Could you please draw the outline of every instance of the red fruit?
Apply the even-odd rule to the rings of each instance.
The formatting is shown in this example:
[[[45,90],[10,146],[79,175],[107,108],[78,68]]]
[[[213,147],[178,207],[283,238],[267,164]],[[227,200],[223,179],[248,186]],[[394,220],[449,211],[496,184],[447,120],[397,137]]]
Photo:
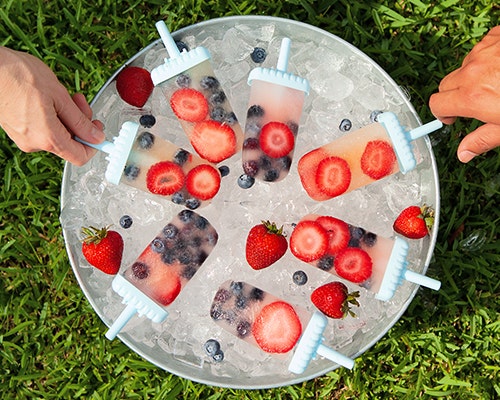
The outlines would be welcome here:
[[[221,182],[221,176],[219,171],[211,165],[206,164],[202,164],[195,167],[189,171],[186,177],[186,188],[191,195],[201,200],[208,200],[214,197],[219,190]]]
[[[389,142],[382,140],[375,140],[367,143],[367,144],[361,158],[361,168],[364,173],[374,180],[380,179],[390,174],[395,166],[397,159],[391,144]]]
[[[301,157],[298,163],[298,170],[301,182],[303,187],[311,198],[318,201],[328,200],[330,197],[320,190],[320,189],[316,182],[316,174],[318,165],[324,158],[328,156],[322,149],[315,149]]]
[[[269,353],[285,353],[291,350],[297,342],[302,332],[302,326],[299,318],[294,309],[290,304],[281,301],[277,301],[262,308],[261,312],[257,316],[252,327],[252,333],[256,341],[260,348]]]
[[[167,270],[163,271],[162,278],[149,282],[150,286],[150,294],[152,298],[164,306],[168,305],[174,301],[180,292],[182,287],[181,282],[179,276],[174,272]]]
[[[315,220],[327,231],[329,242],[327,252],[332,255],[334,255],[348,246],[351,237],[349,228],[348,224],[341,220],[330,216],[320,216]]]
[[[344,159],[334,156],[323,159],[318,165],[316,177],[316,183],[321,191],[330,197],[335,197],[340,195],[347,191],[351,181],[351,171],[349,165]]]
[[[166,196],[171,195],[180,190],[184,185],[185,177],[182,168],[176,163],[169,161],[162,161],[151,166],[146,175],[146,184],[149,191],[153,193]]]
[[[282,228],[277,228],[276,224],[268,221],[262,221],[262,223],[251,228],[246,240],[246,258],[248,263],[253,269],[258,270],[268,267],[280,259],[285,253],[288,247],[288,244],[286,239],[282,232]]]
[[[191,143],[198,154],[203,158],[210,162],[217,163],[223,161],[236,153],[236,135],[232,128],[228,125],[212,120],[206,120],[196,124],[190,137]]]
[[[287,125],[283,123],[275,121],[271,121],[263,126],[259,137],[260,147],[264,153],[273,158],[280,158],[286,156],[293,150],[295,139],[293,133]]]
[[[208,103],[204,95],[200,92],[191,88],[182,88],[175,91],[171,96],[170,103],[173,111],[178,118],[190,122],[199,122],[204,120],[207,116],[209,108]]]
[[[356,298],[359,297],[359,292],[349,293],[348,288],[341,282],[330,282],[315,289],[312,293],[310,298],[314,305],[323,313],[328,317],[338,319],[343,318],[349,314],[354,317],[355,313],[350,308],[350,304],[360,306]]]
[[[82,232],[85,236],[82,245],[82,252],[87,261],[93,266],[108,274],[113,275],[118,273],[121,263],[124,245],[122,237],[118,232],[110,230],[106,227],[100,229],[93,227],[85,228],[82,228]]]
[[[118,75],[116,79],[116,89],[121,98],[127,103],[136,107],[143,107],[147,101],[153,90],[154,86],[149,71],[139,67],[129,66],[123,69]]]
[[[294,229],[290,237],[290,249],[293,254],[302,261],[309,262],[315,261],[325,255],[328,248],[329,238],[326,230],[317,222],[309,220],[305,220],[299,222]]]
[[[421,207],[417,206],[412,206],[408,207],[401,212],[393,224],[393,229],[398,233],[408,238],[415,239],[419,239],[425,237],[431,231],[434,221],[434,210],[430,207],[425,205]]]
[[[372,275],[372,260],[366,251],[355,247],[348,247],[343,250],[335,257],[334,266],[337,275],[353,283],[361,283],[367,280]]]

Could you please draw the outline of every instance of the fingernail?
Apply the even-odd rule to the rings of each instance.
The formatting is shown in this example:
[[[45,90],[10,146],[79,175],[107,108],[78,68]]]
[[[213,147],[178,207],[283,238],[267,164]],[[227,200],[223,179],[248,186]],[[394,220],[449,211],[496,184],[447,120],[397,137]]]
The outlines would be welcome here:
[[[473,158],[477,156],[477,154],[470,151],[465,150],[458,153],[458,157],[461,162],[466,163],[473,159]]]

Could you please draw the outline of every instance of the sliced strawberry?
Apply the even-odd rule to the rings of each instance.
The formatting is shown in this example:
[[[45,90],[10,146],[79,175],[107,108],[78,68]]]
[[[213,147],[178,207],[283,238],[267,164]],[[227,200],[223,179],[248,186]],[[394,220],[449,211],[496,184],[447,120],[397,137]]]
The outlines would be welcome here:
[[[207,164],[201,164],[190,170],[186,177],[186,188],[191,195],[201,200],[207,200],[213,198],[219,190],[221,181],[221,176],[219,170],[212,166]]]
[[[367,144],[361,158],[361,168],[364,174],[375,180],[380,179],[390,174],[394,168],[397,159],[392,146],[389,142],[382,140],[375,140],[367,143]]]
[[[204,95],[200,92],[191,88],[181,88],[173,93],[170,100],[170,104],[174,113],[179,119],[190,122],[197,122],[202,121],[207,117],[209,108],[208,103]]]
[[[269,353],[285,353],[291,350],[296,344],[302,333],[302,325],[299,318],[294,309],[290,304],[281,301],[277,301],[262,308],[255,320],[252,327],[252,333],[256,341],[260,348]]]
[[[342,194],[347,191],[351,181],[351,171],[347,162],[342,158],[334,156],[330,156],[322,160],[318,165],[316,177],[316,183],[321,191],[330,197],[335,197]]]
[[[236,153],[236,135],[232,128],[226,124],[211,120],[206,120],[196,124],[190,137],[191,143],[198,154],[203,158],[210,162],[217,163],[223,161]]]
[[[334,255],[348,246],[351,237],[349,228],[348,224],[341,220],[330,216],[320,216],[315,220],[327,231],[329,242],[327,252],[332,255]]]
[[[319,148],[314,150],[313,150],[301,157],[298,163],[298,170],[301,182],[303,187],[311,198],[318,201],[328,200],[330,197],[320,190],[320,189],[316,182],[316,173],[319,163],[329,155]]]
[[[283,123],[275,121],[273,121],[263,125],[259,138],[261,150],[270,157],[275,158],[280,158],[286,156],[293,150],[295,139],[293,133],[287,125]]]
[[[309,262],[315,261],[325,255],[329,244],[329,238],[326,230],[317,222],[309,220],[305,220],[299,222],[294,229],[290,237],[290,249],[293,254],[302,261]]]
[[[360,248],[348,247],[340,252],[335,258],[334,265],[336,273],[343,278],[354,283],[361,283],[367,280],[372,275],[372,260],[368,253]]]
[[[166,269],[162,273],[163,276],[155,282],[151,282],[152,297],[161,304],[166,306],[173,302],[176,298],[180,292],[182,287],[181,282],[179,276],[175,273]]]
[[[154,85],[149,72],[145,69],[133,66],[127,66],[118,75],[116,79],[116,89],[121,98],[127,103],[136,107],[143,107],[154,89]]]
[[[181,167],[176,163],[169,161],[162,161],[151,166],[146,175],[146,184],[149,191],[153,193],[166,196],[171,195],[180,190],[184,186],[185,176]]]

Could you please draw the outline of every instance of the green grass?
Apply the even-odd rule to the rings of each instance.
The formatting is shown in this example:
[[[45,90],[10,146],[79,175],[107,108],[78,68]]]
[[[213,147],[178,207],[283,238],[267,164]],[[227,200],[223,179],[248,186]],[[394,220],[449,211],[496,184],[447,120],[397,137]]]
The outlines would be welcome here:
[[[435,254],[428,273],[441,279],[443,288],[438,292],[421,290],[400,321],[371,349],[358,359],[354,372],[339,369],[303,384],[269,390],[245,391],[209,387],[174,376],[148,363],[117,340],[111,343],[103,337],[105,327],[93,311],[76,283],[66,255],[58,217],[62,161],[47,153],[23,154],[2,134],[0,140],[1,215],[0,230],[0,391],[4,399],[41,398],[136,399],[400,399],[428,398],[465,399],[492,399],[500,397],[499,237],[500,159],[497,149],[465,165],[458,162],[455,153],[460,138],[477,125],[470,120],[461,120],[433,139],[440,177],[442,206],[440,227]],[[245,14],[273,15],[302,21],[327,30],[354,44],[376,61],[411,94],[413,105],[424,121],[432,118],[426,102],[444,75],[459,66],[464,55],[492,27],[499,23],[500,9],[493,1],[443,0],[429,3],[417,0],[403,1],[292,0],[286,1],[251,0],[226,2],[183,0],[168,2],[162,0],[118,2],[110,0],[0,0],[0,44],[33,53],[50,65],[71,92],[81,90],[91,99],[114,71],[126,60],[157,37],[153,21],[164,17],[172,30],[215,17]],[[483,236],[484,242],[472,247],[464,245],[464,240],[478,233]]]

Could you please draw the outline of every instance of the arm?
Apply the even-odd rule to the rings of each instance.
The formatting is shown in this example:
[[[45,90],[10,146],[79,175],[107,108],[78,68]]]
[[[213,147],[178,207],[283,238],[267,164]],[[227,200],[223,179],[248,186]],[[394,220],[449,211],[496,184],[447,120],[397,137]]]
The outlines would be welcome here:
[[[467,135],[460,143],[457,151],[458,157],[462,162],[467,162],[477,155],[492,149],[500,145],[500,26],[492,29],[471,51],[465,58],[461,67],[447,75],[440,83],[439,92],[432,95],[429,103],[432,113],[446,124],[452,124],[457,117],[475,118],[485,123],[482,126]]]
[[[75,141],[71,136],[75,135],[91,143],[100,143],[104,138],[101,123],[97,121],[91,122],[92,111],[83,95],[77,94],[71,97],[68,92],[58,80],[53,72],[39,59],[28,54],[0,47],[0,125],[21,150],[27,152],[33,152],[43,150],[51,152],[76,165],[83,165],[95,154],[94,150]]]

